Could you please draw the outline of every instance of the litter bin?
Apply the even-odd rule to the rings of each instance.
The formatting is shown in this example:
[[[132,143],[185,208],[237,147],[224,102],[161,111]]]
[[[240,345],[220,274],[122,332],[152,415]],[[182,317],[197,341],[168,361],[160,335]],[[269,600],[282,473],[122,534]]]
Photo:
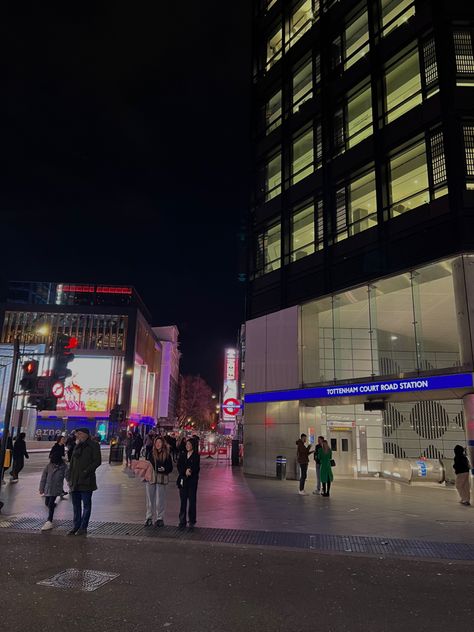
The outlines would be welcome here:
[[[283,455],[278,455],[276,458],[276,478],[280,480],[285,480],[286,478],[286,473],[287,461],[286,457],[282,456]]]
[[[124,446],[122,445],[115,444],[110,446],[109,459],[109,464],[114,463],[120,463],[120,465],[123,461]]]

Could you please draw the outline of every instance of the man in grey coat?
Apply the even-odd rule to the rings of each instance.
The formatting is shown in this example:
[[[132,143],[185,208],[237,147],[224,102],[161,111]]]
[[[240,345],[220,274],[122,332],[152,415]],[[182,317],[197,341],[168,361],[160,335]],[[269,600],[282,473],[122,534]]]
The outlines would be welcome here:
[[[92,502],[92,494],[97,488],[95,471],[101,464],[101,458],[100,445],[95,441],[91,440],[88,428],[80,428],[76,430],[76,445],[72,453],[69,469],[68,477],[68,481],[71,491],[71,495],[74,515],[73,520],[73,528],[67,535],[86,535],[91,514]]]

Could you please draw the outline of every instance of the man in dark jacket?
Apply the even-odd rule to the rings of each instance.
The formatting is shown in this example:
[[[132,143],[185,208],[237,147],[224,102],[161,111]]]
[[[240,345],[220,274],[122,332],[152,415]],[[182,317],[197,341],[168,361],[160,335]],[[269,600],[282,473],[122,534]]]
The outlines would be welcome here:
[[[92,494],[97,488],[95,471],[101,464],[101,458],[100,445],[95,441],[91,440],[90,433],[87,428],[80,428],[76,430],[76,445],[72,453],[69,470],[68,478],[73,506],[74,517],[73,520],[74,524],[73,528],[67,535],[86,535],[91,513],[92,499]]]
[[[324,440],[324,436],[318,436],[317,444],[316,444],[314,452],[315,467],[316,473],[316,487],[312,494],[320,494],[321,490],[320,467],[321,464],[320,459],[320,453],[322,449],[322,444]]]
[[[300,468],[299,495],[306,495],[306,492],[304,490],[305,482],[307,477],[307,473],[309,460],[309,456],[312,452],[311,448],[311,444],[308,446],[306,446],[306,442],[307,436],[303,433],[300,438],[296,443],[297,447],[297,462]]]
[[[11,473],[11,482],[14,483],[18,482],[18,476],[21,471],[24,467],[24,459],[29,457],[26,447],[25,436],[26,436],[24,432],[21,432],[15,442],[13,448],[13,463]]]

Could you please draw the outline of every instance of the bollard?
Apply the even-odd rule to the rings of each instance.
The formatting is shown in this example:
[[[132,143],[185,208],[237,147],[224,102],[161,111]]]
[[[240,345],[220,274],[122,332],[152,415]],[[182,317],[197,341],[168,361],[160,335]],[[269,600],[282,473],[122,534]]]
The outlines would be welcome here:
[[[285,480],[286,478],[286,472],[287,462],[286,457],[282,456],[283,455],[278,455],[276,458],[276,478],[280,480]]]

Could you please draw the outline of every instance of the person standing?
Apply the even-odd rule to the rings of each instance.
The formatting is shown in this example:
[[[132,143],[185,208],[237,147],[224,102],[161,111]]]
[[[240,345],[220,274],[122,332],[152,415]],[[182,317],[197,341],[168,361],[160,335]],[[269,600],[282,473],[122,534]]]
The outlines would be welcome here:
[[[323,491],[322,496],[326,497],[330,497],[330,492],[331,484],[333,480],[332,465],[332,451],[329,446],[327,440],[323,440],[321,445],[320,458],[320,477],[322,485]]]
[[[150,481],[146,481],[146,519],[145,526],[151,526],[155,516],[155,527],[164,527],[164,516],[166,504],[166,495],[169,476],[173,468],[172,460],[170,454],[168,445],[161,437],[157,437],[154,442],[152,449],[147,459],[151,464],[153,468],[153,475]]]
[[[42,527],[42,531],[53,529],[53,519],[57,496],[62,496],[63,492],[64,477],[66,470],[66,466],[59,450],[55,450],[54,446],[50,454],[50,461],[44,469],[41,478],[39,488],[39,493],[45,497],[45,503],[48,510],[48,518]]]
[[[461,505],[470,506],[470,482],[469,477],[470,465],[464,447],[460,445],[456,445],[454,448],[454,454],[455,454],[453,467],[456,477],[455,485],[459,495]]]
[[[297,451],[297,462],[300,468],[299,491],[298,493],[301,495],[306,495],[306,492],[304,491],[305,483],[307,477],[307,473],[309,461],[309,455],[313,452],[311,449],[311,443],[308,447],[306,444],[307,435],[302,433],[300,439],[296,441]]]
[[[316,480],[316,487],[312,494],[316,494],[314,495],[320,494],[321,489],[320,466],[321,461],[320,460],[320,454],[322,443],[324,440],[324,436],[318,436],[317,442],[314,453],[315,466]]]
[[[179,489],[180,499],[179,527],[182,528],[186,526],[188,517],[189,527],[194,528],[196,521],[197,489],[199,480],[200,462],[200,457],[192,440],[188,439],[185,443],[185,451],[181,451],[179,455],[177,467],[179,475],[177,481],[177,485]]]
[[[97,488],[95,471],[101,464],[101,455],[99,443],[91,440],[88,428],[80,428],[76,430],[76,440],[77,442],[72,454],[68,476],[68,480],[71,491],[71,495],[73,506],[73,528],[67,535],[86,535],[91,514],[92,502],[92,494]]]
[[[11,472],[11,480],[10,482],[14,483],[18,482],[19,473],[21,472],[24,467],[24,460],[29,458],[29,455],[27,451],[26,446],[25,438],[26,434],[22,431],[18,436],[14,444],[13,449],[13,462]]]
[[[133,439],[133,444],[132,442],[134,453],[134,458],[135,460],[139,460],[141,452],[141,450],[143,446],[143,439],[137,428],[134,434]]]
[[[57,438],[55,443],[50,452],[49,456],[50,460],[54,454],[56,461],[59,459],[64,463],[65,453],[65,439],[64,435],[59,435]],[[60,494],[61,500],[69,493],[62,489]]]
[[[68,437],[65,445],[67,452],[67,459],[69,463],[71,461],[72,453],[76,444],[76,439],[74,430]]]

